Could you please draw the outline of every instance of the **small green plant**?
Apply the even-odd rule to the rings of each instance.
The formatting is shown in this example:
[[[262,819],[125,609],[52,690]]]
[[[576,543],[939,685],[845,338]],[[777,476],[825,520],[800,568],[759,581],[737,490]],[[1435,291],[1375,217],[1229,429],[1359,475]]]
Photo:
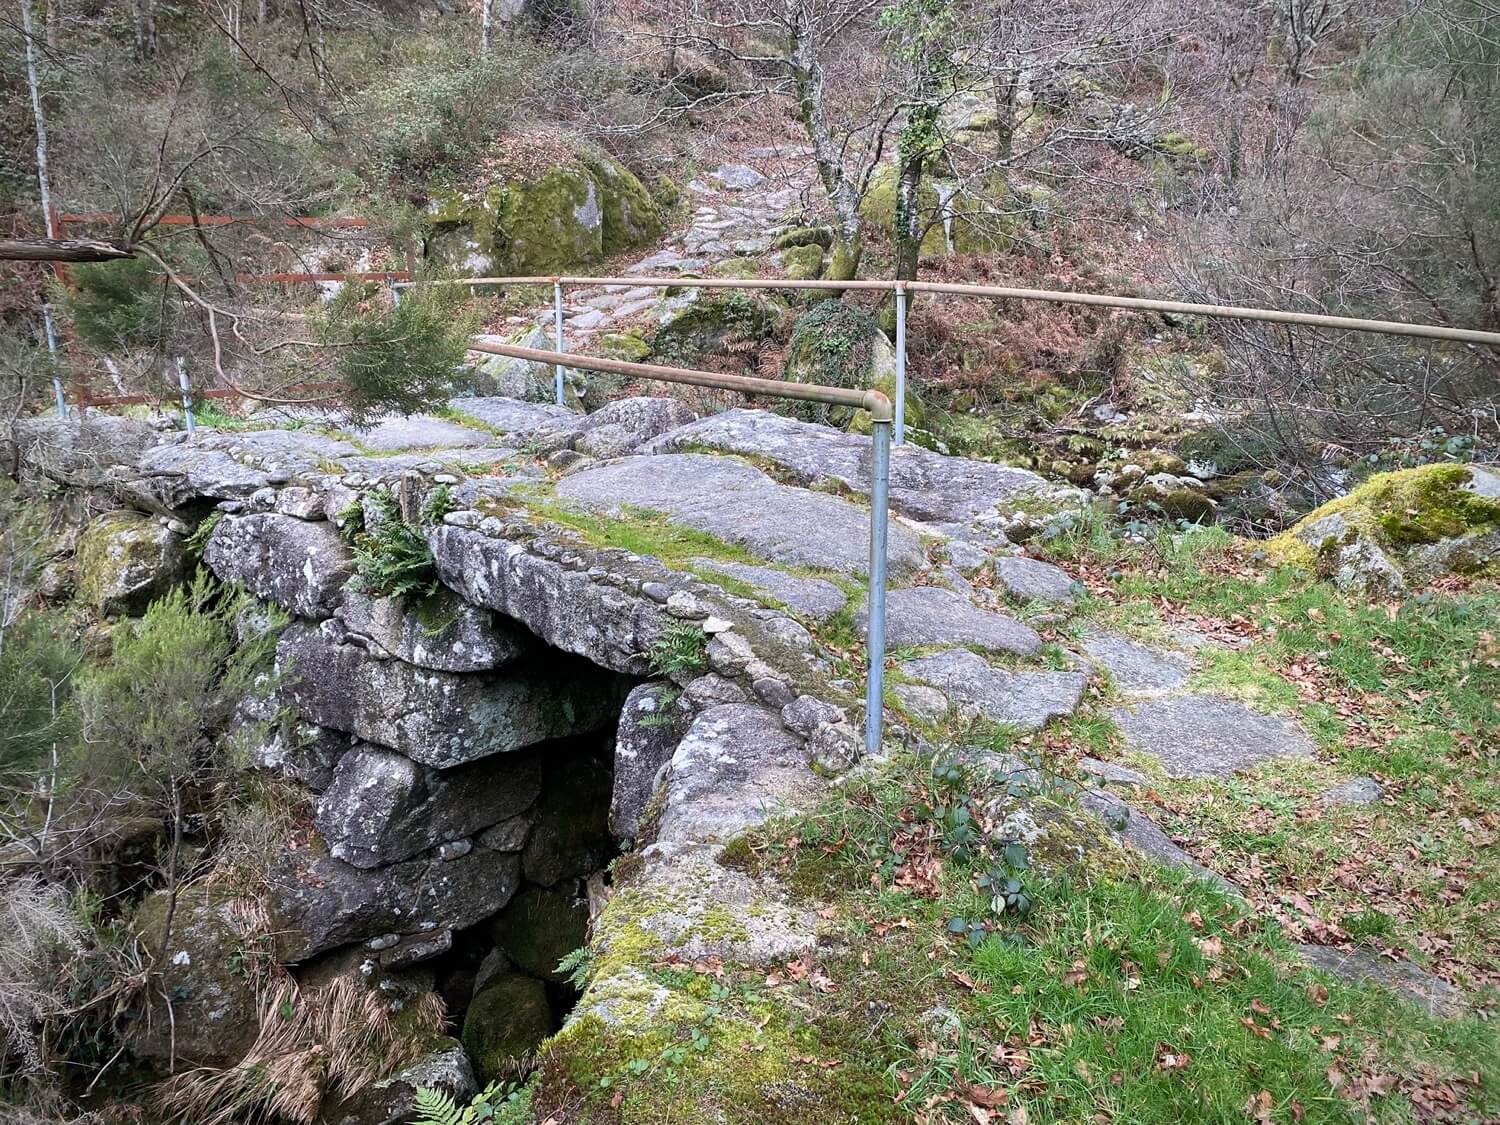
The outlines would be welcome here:
[[[347,542],[352,543],[364,532],[365,518],[362,502],[357,498],[352,500],[342,509],[337,513],[336,524],[340,536]]]
[[[200,522],[185,542],[185,549],[192,558],[201,560],[208,541],[226,513],[216,510]]]
[[[421,510],[421,517],[424,522],[433,524],[440,523],[445,515],[454,510],[457,506],[448,484],[444,483],[438,486],[427,498]]]
[[[588,946],[581,946],[564,956],[558,963],[556,971],[565,975],[568,983],[580,991],[587,986],[593,963],[593,950]]]
[[[433,1088],[419,1087],[415,1094],[416,1115],[413,1125],[477,1125],[500,1120],[500,1112],[508,1107],[519,1106],[526,1096],[511,1083],[492,1082],[466,1105],[460,1107],[448,1093]]]
[[[363,529],[352,537],[356,575],[363,589],[374,596],[404,598],[414,596],[419,598],[431,596],[438,588],[433,557],[424,535],[403,521],[395,498],[387,491],[374,493],[372,499],[380,518],[373,528]]]
[[[706,652],[707,638],[699,626],[685,622],[672,622],[652,645],[648,652],[648,658],[655,673],[669,678],[700,673],[706,668]]]

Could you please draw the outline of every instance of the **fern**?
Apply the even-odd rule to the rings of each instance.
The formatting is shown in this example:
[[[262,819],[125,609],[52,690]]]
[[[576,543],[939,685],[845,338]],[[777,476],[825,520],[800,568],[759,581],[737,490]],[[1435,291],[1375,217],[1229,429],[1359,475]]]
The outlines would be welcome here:
[[[363,520],[363,508],[359,509],[359,530],[351,535],[355,567],[361,586],[373,596],[392,597],[426,597],[435,593],[438,587],[433,557],[424,534],[403,521],[396,499],[387,491],[373,493],[370,498],[379,518],[372,529]],[[345,531],[355,526],[353,504],[340,515],[349,515]]]
[[[521,1096],[511,1083],[492,1082],[465,1106],[459,1106],[447,1092],[420,1086],[415,1093],[416,1116],[413,1125],[475,1125],[496,1120],[498,1110],[519,1100]]]
[[[673,622],[660,634],[647,653],[648,658],[655,673],[672,679],[679,675],[697,675],[707,667],[706,654],[707,637],[698,625],[685,622]]]
[[[200,522],[194,530],[187,538],[184,545],[189,556],[196,560],[201,560],[208,541],[225,514],[223,511],[216,510]]]
[[[433,1088],[421,1087],[415,1091],[415,1102],[416,1112],[415,1125],[463,1125],[463,1112],[448,1093]]]
[[[593,963],[593,950],[585,945],[570,952],[559,961],[555,971],[560,974],[564,974],[569,984],[581,991],[587,986]]]

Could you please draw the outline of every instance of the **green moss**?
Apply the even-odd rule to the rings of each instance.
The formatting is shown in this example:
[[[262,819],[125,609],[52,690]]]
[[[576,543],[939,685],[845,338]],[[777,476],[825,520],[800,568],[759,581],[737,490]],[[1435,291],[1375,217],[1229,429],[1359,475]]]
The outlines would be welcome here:
[[[595,342],[595,348],[603,357],[633,362],[643,362],[651,355],[651,347],[637,331],[604,333]]]
[[[783,253],[783,268],[787,278],[795,280],[814,280],[822,275],[824,260],[824,250],[815,244],[793,246]]]
[[[461,261],[474,251],[469,242],[498,269],[508,273],[539,275],[555,274],[646,243],[660,234],[661,220],[654,201],[635,175],[607,157],[579,148],[572,158],[526,180],[517,179],[491,185],[476,197],[451,190],[434,192],[429,222],[440,235],[462,235],[462,241],[449,247],[448,256]]]
[[[795,247],[816,246],[826,251],[833,246],[834,239],[832,230],[826,227],[798,227],[790,230],[778,237],[774,245],[777,250],[787,250]]]
[[[772,334],[780,317],[778,311],[768,303],[740,292],[728,291],[701,295],[659,327],[652,341],[652,354],[657,361],[674,366],[693,366],[705,356],[718,351],[732,338],[759,340]]]
[[[734,838],[724,845],[717,858],[719,865],[732,869],[749,872],[753,872],[758,866],[753,848],[748,838],[742,835]]]
[[[760,276],[759,266],[754,259],[743,257],[733,257],[713,263],[708,269],[709,276],[742,279],[756,278]]]
[[[956,253],[982,253],[1008,249],[1013,243],[1010,218],[1002,213],[1004,201],[1009,194],[1005,180],[997,175],[990,178],[984,187],[983,195],[959,191],[947,201],[948,230],[939,217],[943,206],[938,189],[930,178],[924,178],[918,192],[918,208],[924,233],[919,254],[924,258],[938,258],[947,255],[950,235]],[[895,232],[896,200],[899,174],[895,165],[887,165],[876,173],[860,206],[861,218],[893,237]]]
[[[588,916],[586,905],[577,902],[574,884],[570,881],[552,888],[528,886],[518,893],[492,923],[491,932],[495,942],[521,969],[534,976],[556,982],[565,980],[567,975],[558,971],[558,963],[568,954],[583,944],[587,936]]]
[[[472,1000],[465,1017],[461,1040],[481,1083],[502,1079],[513,1073],[516,1061],[537,1048],[552,1030],[552,1017],[545,984],[536,978],[507,972],[491,980]]]
[[[185,574],[188,560],[182,539],[161,529],[153,518],[131,510],[104,514],[89,525],[82,536],[76,555],[78,597],[101,615],[139,614],[152,600],[168,592]]]
[[[1380,547],[1396,551],[1474,533],[1500,530],[1500,502],[1476,495],[1464,487],[1472,480],[1472,471],[1463,465],[1437,464],[1372,476],[1349,494],[1324,505],[1266,545],[1267,553],[1281,561],[1307,566],[1315,561],[1319,548],[1327,545],[1339,528],[1343,539],[1360,536],[1372,538]]]

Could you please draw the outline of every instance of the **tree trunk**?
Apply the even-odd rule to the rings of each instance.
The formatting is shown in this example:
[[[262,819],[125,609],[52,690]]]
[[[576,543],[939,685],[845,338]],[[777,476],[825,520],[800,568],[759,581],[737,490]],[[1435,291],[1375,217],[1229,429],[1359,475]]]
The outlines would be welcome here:
[[[102,262],[135,257],[133,250],[112,243],[88,239],[47,238],[43,239],[0,239],[0,261]]]
[[[923,153],[919,151],[905,158],[900,166],[895,203],[894,228],[895,258],[895,278],[903,280],[916,280],[917,272],[924,232],[920,204],[920,191],[924,162]]]
[[[157,39],[154,4],[156,0],[132,0],[132,14],[135,49],[135,56],[138,61],[149,58],[155,54]]]
[[[39,89],[39,75],[35,42],[32,0],[21,0],[22,18],[26,57],[28,86],[33,113],[36,138],[35,151],[40,200],[43,212],[45,230],[50,238],[60,234],[55,230],[50,192],[49,151],[44,110]]]
[[[996,77],[994,85],[994,96],[996,120],[997,158],[1003,162],[1012,156],[1014,148],[1015,114],[1015,102],[1018,84],[1018,75],[1016,69],[1006,65]]]
[[[480,0],[481,12],[481,53],[487,54],[489,50],[492,30],[493,12],[493,0]]]
[[[841,153],[834,141],[823,109],[824,75],[810,42],[794,32],[788,64],[796,83],[798,116],[812,145],[814,160],[827,197],[838,219],[839,237],[833,251],[827,276],[835,280],[852,280],[857,276],[862,250],[862,232],[856,188],[849,180],[843,165]],[[831,296],[841,296],[840,291],[829,291]]]

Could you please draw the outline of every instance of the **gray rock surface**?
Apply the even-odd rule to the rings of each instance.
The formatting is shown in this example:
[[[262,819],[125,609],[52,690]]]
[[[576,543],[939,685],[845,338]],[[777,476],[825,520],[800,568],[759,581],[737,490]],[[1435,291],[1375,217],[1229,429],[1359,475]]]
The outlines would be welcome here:
[[[843,590],[828,580],[795,575],[772,567],[699,558],[691,561],[695,568],[720,573],[752,587],[766,599],[782,603],[793,612],[815,621],[823,621],[837,614],[845,605],[847,598]]]
[[[779,484],[755,467],[735,460],[696,454],[637,456],[580,469],[558,481],[557,496],[593,510],[608,512],[635,506],[662,512],[670,521],[714,536],[776,563],[824,568],[850,574],[864,574],[868,565],[869,514],[846,500]],[[923,557],[919,539],[903,526],[891,526],[889,557],[892,573],[908,572],[920,564]]]
[[[271,601],[297,616],[316,619],[331,616],[339,602],[340,590],[353,573],[352,554],[331,522],[315,521],[269,512],[241,516],[227,515],[220,519],[204,548],[203,561],[222,580],[239,583],[256,596]]]
[[[710,173],[710,177],[722,188],[729,191],[741,191],[755,188],[765,182],[766,177],[752,167],[740,164],[727,164]]]
[[[1192,660],[1185,654],[1140,643],[1110,632],[1090,631],[1083,636],[1079,648],[1092,664],[1109,673],[1117,688],[1125,695],[1146,695],[1172,690],[1184,685],[1192,669]]]
[[[355,744],[337,764],[331,781],[318,803],[316,823],[333,856],[357,867],[369,868],[402,861],[445,842],[463,839],[480,830],[521,813],[532,805],[541,790],[541,769],[534,755],[495,755],[463,767],[442,771],[427,768],[392,750],[368,744]]]
[[[302,718],[396,750],[425,765],[446,768],[550,739],[599,729],[613,720],[626,690],[621,682],[568,661],[532,668],[517,674],[460,675],[417,668],[400,661],[377,659],[350,642],[335,621],[319,628],[296,622],[284,632],[278,646],[277,665],[286,672],[285,697]]]
[[[1010,617],[979,608],[962,595],[943,588],[929,586],[890,590],[887,596],[886,619],[886,642],[890,648],[932,645],[973,645],[993,652],[1029,656],[1040,650],[1041,639],[1035,631]],[[855,627],[865,636],[868,626],[868,610],[863,606],[855,616]]]
[[[655,847],[663,849],[706,841],[724,842],[769,818],[778,808],[810,801],[822,786],[807,765],[807,753],[802,739],[787,730],[777,716],[751,704],[728,704],[712,707],[698,715],[673,754],[666,806],[659,825]]]
[[[287,962],[300,961],[316,953],[384,934],[419,934],[445,928],[462,929],[504,908],[520,884],[520,857],[477,848],[461,858],[445,861],[432,853],[388,866],[367,870],[336,860],[317,846],[290,851],[277,861],[271,870],[268,900],[278,959]]]
[[[1385,789],[1378,781],[1369,777],[1356,777],[1324,792],[1318,798],[1322,804],[1337,806],[1363,806],[1375,804],[1385,797]]]
[[[376,452],[391,453],[440,448],[449,449],[478,448],[495,443],[497,439],[493,434],[430,415],[411,415],[385,419],[374,426],[355,433],[356,440],[364,449]]]
[[[1132,706],[1113,709],[1107,714],[1118,726],[1129,749],[1156,757],[1171,777],[1227,776],[1279,756],[1311,756],[1314,744],[1293,720],[1257,713],[1238,701],[1220,696],[1192,694],[1145,700]]]
[[[657,777],[672,756],[682,732],[683,723],[674,706],[681,693],[674,685],[653,681],[636,686],[626,698],[621,714],[615,742],[613,792],[610,809],[610,826],[617,839],[635,839],[639,833],[645,809],[655,791]]]
[[[488,607],[518,621],[551,646],[585,657],[596,665],[639,676],[649,675],[650,666],[645,654],[670,621],[662,607],[646,598],[631,596],[617,586],[596,581],[588,572],[533,553],[526,544],[451,526],[439,526],[428,535],[440,579],[473,604]]]
[[[1017,600],[1047,603],[1069,603],[1075,600],[1080,588],[1078,583],[1062,569],[1050,563],[1021,556],[1008,556],[995,559],[993,566],[996,579],[1008,594]]]
[[[679,400],[665,397],[636,397],[616,400],[586,416],[573,444],[574,449],[587,455],[600,458],[619,457],[633,452],[644,442],[668,431],[694,421],[697,415]]]
[[[90,412],[81,417],[73,416],[65,420],[50,415],[18,419],[0,435],[0,458],[6,466],[15,465],[22,481],[48,480],[82,489],[103,484],[116,467],[134,466],[141,453],[159,439],[153,428],[143,420]]]
[[[805,485],[838,485],[863,495],[869,495],[871,439],[757,410],[737,409],[711,416],[662,436],[644,447],[642,452],[664,452],[693,448],[707,448],[768,459],[784,468]],[[891,472],[891,504],[896,511],[916,519],[967,524],[1018,494],[1051,490],[1046,480],[1026,470],[938,454],[908,444],[893,452]]]
[[[466,415],[481,422],[506,438],[508,444],[525,443],[534,439],[552,438],[559,434],[576,433],[583,425],[584,415],[553,404],[533,403],[505,397],[467,397],[451,399],[449,405],[461,418]]]
[[[375,598],[353,590],[345,590],[336,613],[349,632],[391,657],[424,668],[457,673],[491,670],[513,662],[536,644],[522,629],[498,619],[488,610],[471,605],[445,588],[414,606],[396,597]]]
[[[1434,1016],[1457,1018],[1470,1014],[1471,1008],[1463,992],[1437,976],[1408,961],[1392,960],[1361,949],[1301,944],[1297,948],[1305,961],[1316,968],[1354,984],[1376,984],[1419,1006]]]
[[[904,662],[900,667],[907,676],[940,690],[954,703],[991,721],[1028,730],[1038,729],[1053,719],[1071,714],[1079,704],[1088,677],[1075,672],[1028,671],[1012,672],[996,668],[973,652],[956,649]]]
[[[1145,786],[1150,780],[1141,772],[1119,763],[1086,757],[1079,760],[1078,768],[1105,783],[1136,785]]]
[[[1198,863],[1179,847],[1149,818],[1112,793],[1094,790],[1080,797],[1079,805],[1096,816],[1125,843],[1164,865],[1182,868],[1199,878],[1235,895],[1241,894],[1229,880]]]

